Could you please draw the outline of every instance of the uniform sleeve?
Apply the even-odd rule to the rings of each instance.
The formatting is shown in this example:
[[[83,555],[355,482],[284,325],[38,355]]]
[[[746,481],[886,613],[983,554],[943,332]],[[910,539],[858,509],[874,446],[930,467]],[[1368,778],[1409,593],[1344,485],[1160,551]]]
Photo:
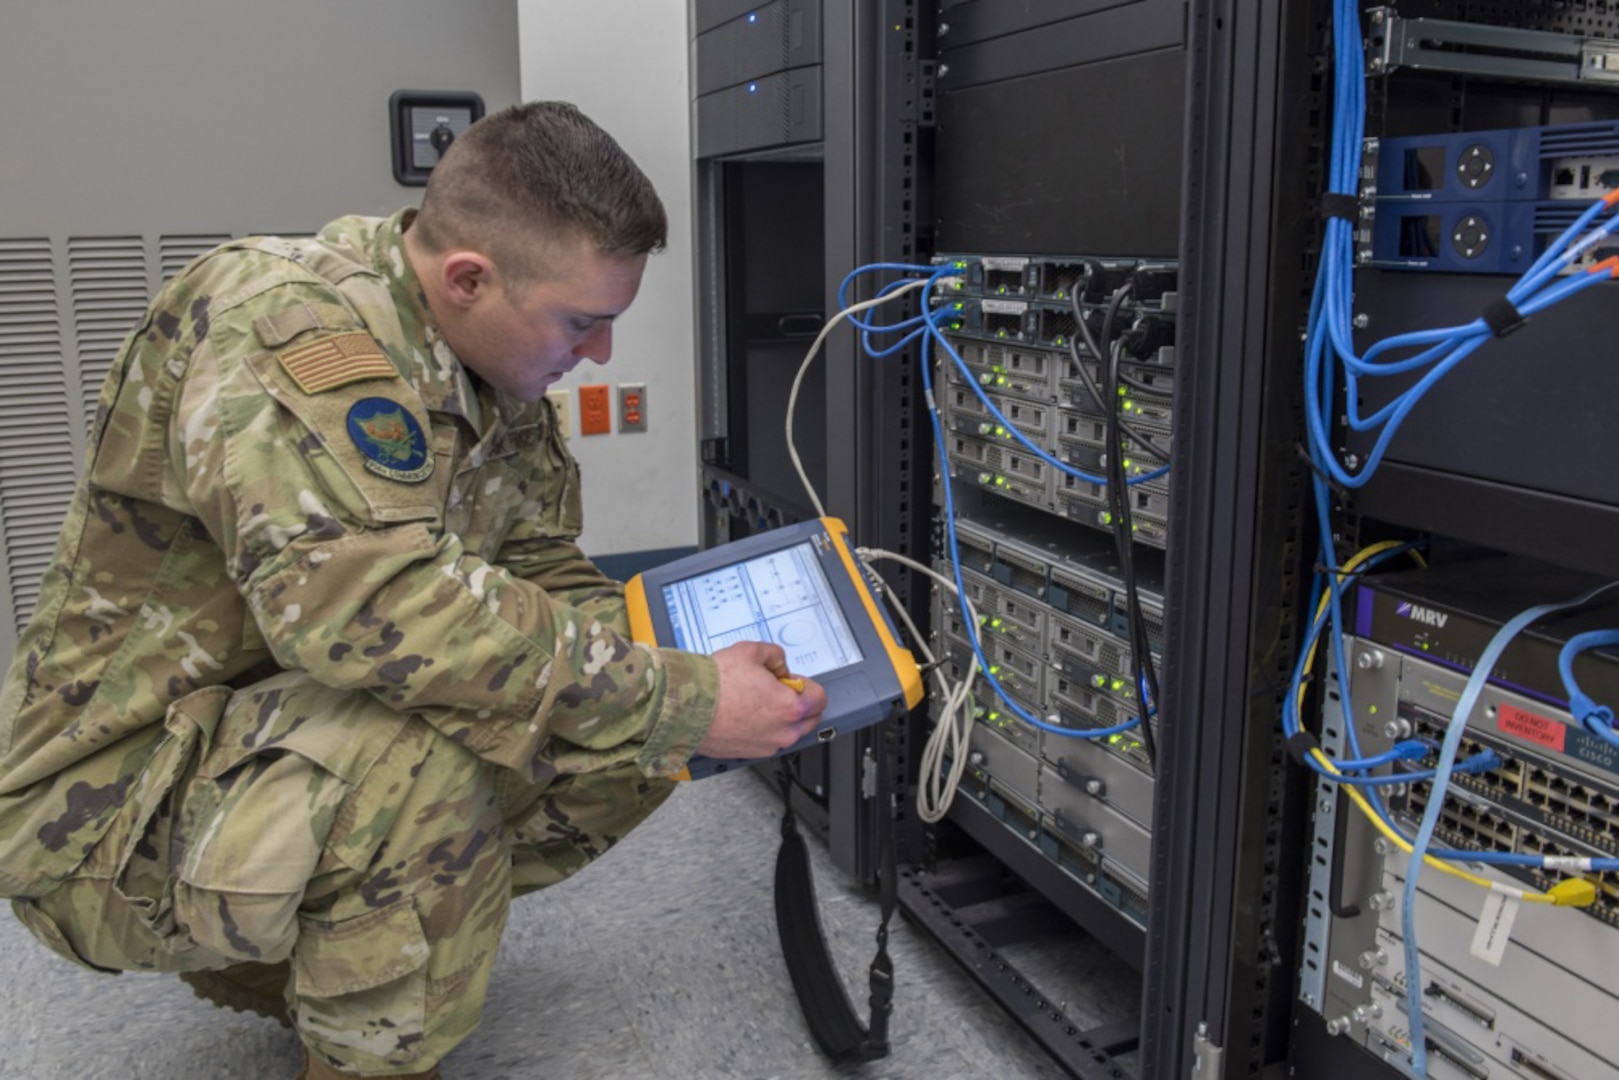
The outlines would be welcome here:
[[[540,781],[553,772],[588,772],[634,761],[649,775],[671,775],[683,767],[712,722],[719,677],[709,658],[637,645],[625,638],[614,604],[588,594],[606,580],[587,581],[562,548],[527,561],[520,573],[478,557],[441,526],[449,447],[434,443],[430,419],[406,381],[383,373],[333,387],[330,373],[383,352],[357,324],[343,328],[328,312],[317,327],[281,340],[287,308],[315,309],[316,298],[280,294],[219,311],[187,374],[172,453],[184,474],[192,507],[218,542],[276,660],[334,687],[367,691],[399,710],[415,713],[482,756]]]

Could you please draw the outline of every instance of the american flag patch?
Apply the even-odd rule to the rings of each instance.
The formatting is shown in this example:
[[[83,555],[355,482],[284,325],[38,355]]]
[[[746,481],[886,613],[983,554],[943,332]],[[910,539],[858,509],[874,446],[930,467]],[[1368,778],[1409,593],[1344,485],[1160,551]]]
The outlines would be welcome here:
[[[371,336],[357,332],[329,336],[277,354],[279,362],[304,393],[316,394],[363,380],[398,377],[398,373]]]

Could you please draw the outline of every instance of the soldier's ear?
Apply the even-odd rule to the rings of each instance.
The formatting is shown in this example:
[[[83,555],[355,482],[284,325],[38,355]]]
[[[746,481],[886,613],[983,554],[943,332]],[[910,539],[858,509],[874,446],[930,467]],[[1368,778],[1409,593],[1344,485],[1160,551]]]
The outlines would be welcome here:
[[[470,307],[486,294],[494,281],[494,267],[489,258],[475,251],[459,250],[446,254],[440,264],[440,274],[446,296],[454,304],[463,308]]]

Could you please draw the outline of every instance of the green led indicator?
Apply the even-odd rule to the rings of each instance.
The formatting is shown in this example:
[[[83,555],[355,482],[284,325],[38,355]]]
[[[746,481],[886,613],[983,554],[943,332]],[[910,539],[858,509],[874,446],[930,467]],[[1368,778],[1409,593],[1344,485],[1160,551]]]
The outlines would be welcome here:
[[[1369,714],[1374,716],[1379,712],[1378,708],[1375,704],[1369,707]]]
[[[960,331],[963,325],[961,321],[956,321],[951,324],[951,331]]]
[[[955,269],[965,269],[967,265],[966,261],[962,260],[958,260],[953,265]]]
[[[997,331],[996,337],[999,339],[1005,339],[1007,336],[1006,330],[1002,329]]]
[[[1066,343],[1065,339],[1061,336],[1055,337],[1055,345],[1060,346],[1064,346]]]
[[[1099,674],[1093,676],[1091,681],[1093,686],[1098,689],[1104,688],[1106,684],[1106,677]]]

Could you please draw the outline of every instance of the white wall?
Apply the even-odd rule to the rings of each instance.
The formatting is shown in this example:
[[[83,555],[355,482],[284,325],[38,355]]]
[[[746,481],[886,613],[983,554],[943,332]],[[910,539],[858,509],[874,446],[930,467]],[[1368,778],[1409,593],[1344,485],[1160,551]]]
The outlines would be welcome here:
[[[616,323],[613,359],[606,367],[585,363],[557,386],[570,391],[572,448],[583,469],[586,527],[580,542],[589,555],[604,555],[697,544],[698,535],[691,220],[686,4],[675,0],[518,0],[521,88],[523,99],[571,100],[619,141],[652,180],[670,216],[668,250],[652,257],[637,301]],[[604,382],[613,387],[614,434],[578,437],[578,385]],[[648,432],[631,434],[617,433],[617,383],[646,382],[648,389]]]

